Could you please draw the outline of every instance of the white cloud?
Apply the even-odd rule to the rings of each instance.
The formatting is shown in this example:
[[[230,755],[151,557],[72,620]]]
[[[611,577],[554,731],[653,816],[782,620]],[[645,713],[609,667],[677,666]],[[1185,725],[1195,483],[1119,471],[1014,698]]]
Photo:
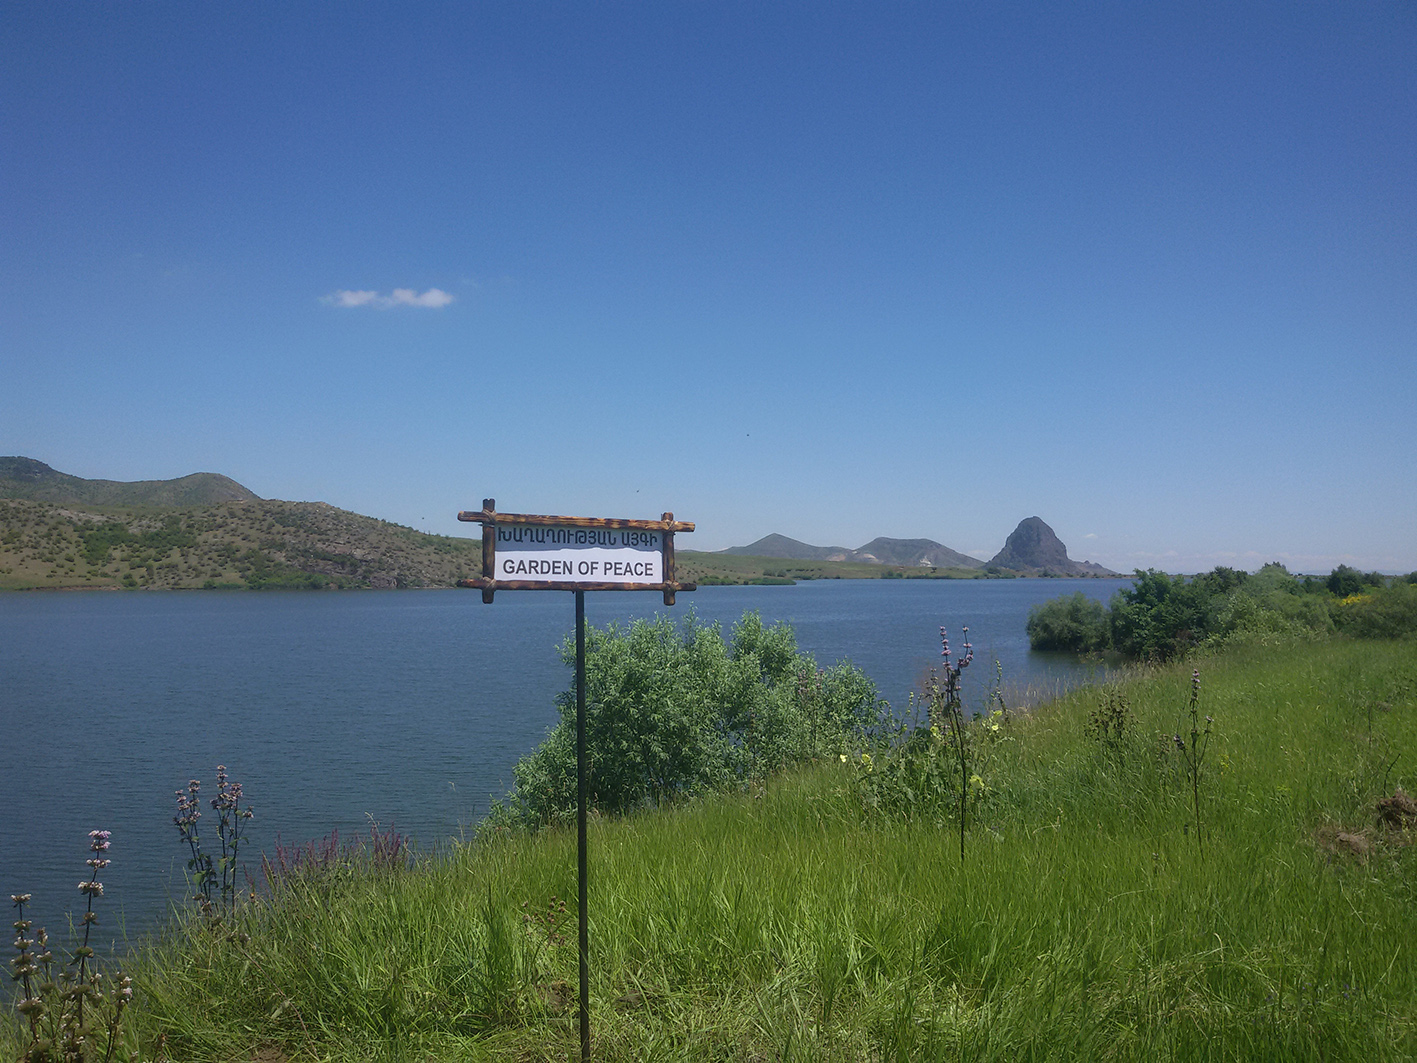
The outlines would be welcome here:
[[[452,295],[436,288],[431,288],[420,295],[411,289],[395,289],[392,294],[393,302],[400,305],[407,305],[434,308],[441,308],[451,303],[455,299]]]
[[[455,300],[455,296],[438,288],[431,288],[420,294],[415,289],[400,288],[393,290],[391,295],[382,295],[376,291],[362,290],[339,290],[323,297],[321,301],[327,305],[345,308],[371,306],[380,309],[387,309],[399,306],[408,306],[439,309],[447,306]]]

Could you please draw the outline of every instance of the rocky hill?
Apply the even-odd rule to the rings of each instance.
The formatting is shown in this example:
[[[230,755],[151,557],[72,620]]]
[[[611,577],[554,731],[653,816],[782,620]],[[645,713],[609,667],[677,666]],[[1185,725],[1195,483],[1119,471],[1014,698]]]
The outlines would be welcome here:
[[[480,543],[476,540],[435,536],[319,503],[258,500],[197,507],[93,508],[0,498],[0,589],[68,588],[123,589],[245,588],[254,589],[393,588],[447,587],[481,572]]]
[[[991,559],[988,566],[1033,575],[1072,576],[1114,576],[1118,574],[1091,562],[1078,562],[1070,559],[1065,546],[1050,527],[1040,517],[1034,516],[1022,521],[1008,538],[1002,550]]]
[[[59,472],[42,462],[25,456],[0,457],[0,498],[17,499],[76,505],[99,506],[185,506],[212,505],[230,501],[258,501],[258,495],[228,477],[211,473],[198,473],[171,480],[125,482],[82,478]]]
[[[249,588],[394,588],[447,587],[481,572],[480,541],[431,535],[320,503],[263,500],[226,477],[203,473],[174,480],[130,483],[88,480],[60,473],[33,459],[0,458],[0,589],[69,588],[116,589]],[[160,500],[194,498],[201,501],[170,504]]]

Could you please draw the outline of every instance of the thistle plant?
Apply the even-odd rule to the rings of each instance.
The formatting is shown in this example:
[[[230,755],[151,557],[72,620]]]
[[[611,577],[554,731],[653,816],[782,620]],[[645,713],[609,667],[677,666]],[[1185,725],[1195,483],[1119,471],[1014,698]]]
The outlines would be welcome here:
[[[988,702],[988,706],[998,706],[989,712],[990,719],[1001,719],[1007,717],[1009,711],[1003,695],[1003,663],[995,656],[994,663],[994,676],[991,686]]]
[[[1211,734],[1213,719],[1208,715],[1204,717],[1204,730],[1200,728],[1198,704],[1201,681],[1198,670],[1193,670],[1188,708],[1190,726],[1188,740],[1178,733],[1173,736],[1174,744],[1183,757],[1191,786],[1193,819],[1198,847],[1203,850],[1203,837],[1199,791],[1201,773]]]
[[[926,681],[925,694],[928,706],[927,716],[932,735],[940,735],[947,726],[957,756],[960,774],[959,803],[960,857],[964,861],[967,807],[970,782],[967,734],[960,690],[961,673],[973,661],[973,649],[968,640],[968,627],[963,628],[963,655],[951,664],[951,651],[946,629],[942,626],[940,630],[943,663],[940,669],[931,669]]]
[[[97,873],[108,865],[109,831],[96,830],[89,832],[91,855],[86,862],[92,873],[77,886],[87,901],[82,919],[83,934],[68,963],[56,973],[54,957],[43,927],[30,937],[32,922],[24,917],[24,906],[31,901],[30,893],[10,896],[17,913],[12,925],[17,935],[14,944],[18,954],[12,962],[12,979],[20,985],[17,1009],[28,1028],[29,1039],[20,1058],[21,1063],[63,1060],[67,1063],[111,1062],[120,1042],[123,1014],[132,997],[132,979],[121,975],[111,993],[105,994],[102,973],[93,962],[94,950],[89,943],[92,929],[98,922],[93,900],[104,892]]]
[[[1103,749],[1113,756],[1120,756],[1125,744],[1127,734],[1135,720],[1125,693],[1114,687],[1103,691],[1098,707],[1090,713],[1085,733],[1096,739]]]
[[[197,891],[194,895],[204,915],[214,923],[234,912],[237,892],[238,857],[245,823],[254,815],[249,807],[239,807],[243,796],[241,783],[229,780],[225,766],[217,765],[217,796],[210,800],[210,805],[217,815],[217,832],[220,854],[217,858],[203,849],[198,824],[201,817],[200,782],[194,779],[189,781],[187,789],[176,791],[177,812],[173,820],[189,850],[188,870]]]

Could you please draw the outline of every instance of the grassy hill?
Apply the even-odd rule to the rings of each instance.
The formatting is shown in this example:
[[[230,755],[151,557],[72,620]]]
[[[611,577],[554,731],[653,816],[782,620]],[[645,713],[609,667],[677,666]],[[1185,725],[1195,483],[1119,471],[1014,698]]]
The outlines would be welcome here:
[[[231,501],[257,500],[258,496],[234,480],[218,474],[200,473],[169,480],[127,482],[86,479],[59,472],[42,462],[26,457],[0,457],[0,498],[5,498],[95,506],[185,506],[208,505]]]
[[[0,589],[71,588],[112,589],[253,588],[399,588],[446,587],[480,572],[480,542],[473,540],[431,535],[320,503],[262,500],[253,498],[210,505],[157,506],[64,504],[20,498],[0,498]],[[170,486],[185,481],[159,481]]]

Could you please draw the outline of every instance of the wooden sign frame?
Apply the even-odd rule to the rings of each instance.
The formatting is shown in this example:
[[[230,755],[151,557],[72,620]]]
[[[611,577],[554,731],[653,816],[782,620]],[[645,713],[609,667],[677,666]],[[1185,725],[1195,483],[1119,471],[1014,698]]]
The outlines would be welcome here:
[[[659,521],[496,513],[494,499],[484,499],[481,511],[460,511],[458,521],[481,523],[483,575],[479,578],[458,581],[458,587],[481,589],[483,603],[491,604],[496,590],[567,590],[575,592],[576,626],[576,741],[577,775],[579,1009],[579,1026],[582,1063],[589,1063],[591,1056],[589,1009],[588,833],[589,775],[586,746],[585,590],[660,590],[666,607],[674,604],[676,591],[696,591],[696,584],[676,581],[674,553],[674,533],[694,531],[694,523],[675,521],[672,512],[665,512]],[[661,582],[624,583],[556,580],[497,580],[496,575],[496,531],[498,525],[546,526],[551,528],[656,531],[661,533]],[[641,550],[631,543],[629,551],[653,557],[653,550]],[[584,564],[605,563],[589,558]],[[593,575],[596,568],[581,569]]]
[[[495,509],[495,499],[484,499],[481,511],[463,511],[458,514],[458,521],[482,524],[482,577],[457,582],[459,587],[481,589],[483,602],[491,604],[496,590],[631,591],[657,590],[662,592],[664,605],[674,605],[676,591],[696,591],[697,584],[679,582],[676,577],[674,549],[675,532],[694,532],[694,523],[675,520],[672,512],[665,512],[660,520],[647,520],[499,513]],[[662,532],[662,583],[591,582],[558,580],[499,580],[496,576],[496,528],[499,524],[588,529],[628,529]]]

